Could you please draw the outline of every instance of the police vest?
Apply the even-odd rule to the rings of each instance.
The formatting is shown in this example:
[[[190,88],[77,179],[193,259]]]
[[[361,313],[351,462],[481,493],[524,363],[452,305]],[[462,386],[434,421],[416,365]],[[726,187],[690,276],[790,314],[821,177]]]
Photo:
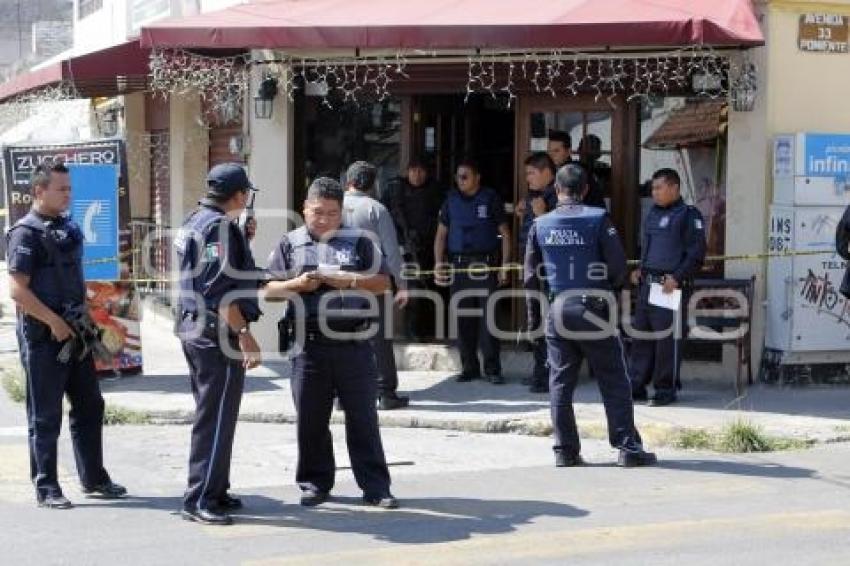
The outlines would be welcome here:
[[[566,290],[601,289],[606,290],[610,289],[610,284],[597,267],[595,271],[591,264],[598,264],[602,262],[599,243],[599,237],[606,214],[605,210],[595,207],[572,206],[562,207],[535,220],[535,232],[545,266],[545,278],[549,292],[555,295]]]
[[[686,252],[686,244],[685,237],[687,226],[689,206],[680,200],[668,208],[653,206],[646,218],[645,237],[642,266],[647,271],[659,274],[671,273],[679,266]]]
[[[12,227],[9,231],[21,229],[33,231],[37,236],[44,252],[39,261],[34,262],[29,288],[38,299],[53,311],[61,311],[64,305],[79,305],[86,302],[86,289],[82,264],[84,237],[82,231],[76,223],[66,218],[45,221],[33,212],[29,212]]]
[[[464,196],[459,190],[450,191],[447,202],[449,219],[448,234],[448,252],[455,254],[487,254],[495,252],[499,247],[498,232],[499,219],[493,216],[492,205],[493,201],[497,196],[494,190],[482,187],[473,197]]]
[[[204,310],[217,310],[220,297],[214,297],[204,296],[205,304],[201,305],[197,304],[196,297],[203,295],[204,282],[199,271],[200,254],[205,252],[202,248],[207,237],[215,230],[220,229],[220,223],[227,220],[225,213],[221,209],[202,205],[190,214],[184,222],[174,241],[174,245],[177,253],[180,273],[179,278],[180,296],[178,300],[178,312],[181,316],[186,313],[196,314]]]
[[[361,231],[342,227],[332,238],[322,241],[313,240],[305,225],[288,233],[287,238],[290,245],[289,255],[287,259],[288,271],[292,278],[298,277],[304,273],[317,270],[320,264],[331,267],[337,267],[341,271],[364,271],[370,268],[359,255],[359,241],[363,238]],[[370,303],[363,291],[335,289],[324,284],[312,293],[300,293],[299,297],[303,304],[303,314],[308,320],[318,318],[322,308],[330,319],[339,318],[364,320],[366,316],[357,312],[368,310]],[[287,306],[288,316],[302,316],[298,309],[292,310]],[[380,260],[379,255],[374,260]]]

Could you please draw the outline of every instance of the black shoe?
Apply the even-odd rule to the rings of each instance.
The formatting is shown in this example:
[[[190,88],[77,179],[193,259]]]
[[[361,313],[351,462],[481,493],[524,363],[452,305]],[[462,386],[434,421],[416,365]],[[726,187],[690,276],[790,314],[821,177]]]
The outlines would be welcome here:
[[[638,390],[632,390],[632,400],[635,402],[644,402],[648,401],[648,394],[645,388]]]
[[[470,382],[481,378],[481,375],[476,374],[461,373],[455,376],[455,381],[460,382]]]
[[[499,373],[495,374],[487,375],[487,380],[492,384],[497,385],[501,385],[505,384],[505,378]]]
[[[379,496],[364,496],[363,501],[365,505],[374,506],[383,509],[395,509],[399,507],[399,503],[397,499],[391,495]]]
[[[222,511],[203,508],[188,509],[184,507],[181,511],[182,519],[208,525],[229,525],[233,523],[232,517],[228,514]]]
[[[314,507],[323,503],[329,499],[329,493],[311,490],[307,490],[302,493],[300,500],[300,505],[307,507]]]
[[[653,398],[649,400],[649,406],[657,407],[666,406],[675,403],[677,400],[677,396],[674,394],[656,394]]]
[[[573,467],[580,466],[584,464],[583,460],[579,454],[573,455],[569,455],[565,453],[561,452],[555,452],[555,467]]]
[[[73,507],[73,505],[63,494],[58,494],[56,495],[48,495],[42,498],[38,498],[38,506],[40,507],[52,509],[69,509]]]
[[[529,388],[529,392],[537,394],[544,393],[548,393],[550,390],[548,384],[538,383],[533,383]]]
[[[409,406],[409,398],[405,396],[400,396],[393,394],[385,395],[380,396],[378,404],[379,410],[391,410],[403,408]]]
[[[81,492],[89,498],[106,499],[119,499],[124,497],[128,494],[126,488],[109,480],[97,485],[89,487],[83,487]]]
[[[650,452],[645,451],[641,448],[631,448],[627,449],[620,449],[617,464],[622,467],[635,467],[655,465],[657,462],[657,458],[655,454]]]
[[[230,494],[226,494],[216,500],[216,509],[223,511],[231,511],[238,510],[243,508],[243,504],[241,500],[237,497],[231,496]]]

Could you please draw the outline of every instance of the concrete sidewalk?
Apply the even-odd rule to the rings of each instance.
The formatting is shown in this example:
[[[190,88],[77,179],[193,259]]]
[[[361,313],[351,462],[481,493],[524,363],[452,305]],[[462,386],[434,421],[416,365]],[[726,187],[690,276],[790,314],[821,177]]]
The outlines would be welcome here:
[[[824,387],[786,388],[758,385],[750,388],[742,398],[736,400],[731,379],[716,375],[723,367],[718,364],[686,364],[683,371],[685,388],[677,405],[658,408],[637,405],[636,421],[648,443],[663,444],[678,429],[718,430],[740,418],[762,427],[769,434],[824,442],[850,440],[850,387]],[[411,396],[411,406],[406,409],[380,413],[381,422],[384,427],[430,428],[476,432],[507,432],[547,436],[551,431],[547,396],[531,394],[519,381],[531,371],[531,354],[508,352],[502,358],[508,385],[496,386],[484,382],[456,383],[450,378],[453,362],[444,347],[419,347],[406,350],[399,359],[403,367],[426,367],[433,371],[404,371],[400,373],[401,392]],[[188,422],[192,417],[194,404],[189,387],[185,362],[177,340],[172,334],[170,320],[147,309],[142,325],[145,366],[142,375],[102,381],[102,387],[109,406],[142,412],[159,421]],[[289,384],[289,363],[270,363],[249,373],[240,413],[240,420],[258,422],[294,422],[295,416]],[[583,437],[606,438],[604,411],[596,384],[585,376],[575,395],[575,410]],[[17,364],[13,310],[8,309],[0,324],[0,364]],[[343,423],[344,414],[334,411],[333,422]]]
[[[678,404],[667,407],[636,406],[637,424],[649,442],[662,443],[678,429],[703,429],[715,431],[736,420],[744,419],[762,427],[770,434],[826,442],[850,439],[850,388],[824,388],[786,389],[756,385],[740,400],[727,390],[703,386],[686,388]],[[408,409],[380,412],[381,424],[388,427],[433,428],[476,432],[509,432],[547,436],[551,431],[547,396],[530,394],[515,378],[502,387],[483,382],[457,383],[445,372],[401,372],[401,390],[412,398]],[[146,413],[158,420],[184,422],[191,420],[193,403],[185,373],[165,374],[123,378],[101,384],[108,404]],[[247,380],[240,415],[240,420],[255,422],[294,422],[295,415],[290,390],[287,366],[263,367],[253,371]],[[575,408],[583,436],[597,438],[606,436],[604,412],[596,384],[585,379],[577,390]],[[344,414],[334,410],[333,422],[344,422]]]

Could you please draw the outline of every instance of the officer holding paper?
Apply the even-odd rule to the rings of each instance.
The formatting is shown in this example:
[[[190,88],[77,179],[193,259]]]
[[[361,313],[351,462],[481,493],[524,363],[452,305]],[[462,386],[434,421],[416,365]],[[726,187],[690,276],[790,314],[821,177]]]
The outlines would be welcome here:
[[[685,204],[680,194],[680,177],[673,169],[660,169],[652,176],[652,196],[654,204],[647,216],[641,251],[640,267],[631,274],[632,283],[638,287],[638,298],[632,328],[640,333],[655,333],[654,337],[635,336],[630,357],[630,368],[633,399],[637,401],[649,400],[650,405],[661,406],[675,402],[680,388],[681,342],[683,335],[682,320],[686,319],[684,311],[693,279],[704,261],[706,250],[706,241],[703,218],[697,208]],[[681,297],[677,310],[667,296],[681,290]],[[649,399],[646,387],[652,381],[655,396]]]

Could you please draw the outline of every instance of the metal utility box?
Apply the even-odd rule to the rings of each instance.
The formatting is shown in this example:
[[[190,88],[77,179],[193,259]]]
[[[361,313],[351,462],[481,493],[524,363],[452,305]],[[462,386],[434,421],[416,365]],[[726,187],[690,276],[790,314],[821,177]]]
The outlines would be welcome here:
[[[844,211],[844,207],[798,207],[775,205],[771,207],[768,241],[770,252],[774,253],[794,250],[803,254],[785,257],[770,257],[768,265],[768,295],[766,344],[768,348],[792,353],[850,350],[850,306],[838,291],[844,272],[846,262],[835,253],[808,255],[804,253],[833,249],[835,229]]]

